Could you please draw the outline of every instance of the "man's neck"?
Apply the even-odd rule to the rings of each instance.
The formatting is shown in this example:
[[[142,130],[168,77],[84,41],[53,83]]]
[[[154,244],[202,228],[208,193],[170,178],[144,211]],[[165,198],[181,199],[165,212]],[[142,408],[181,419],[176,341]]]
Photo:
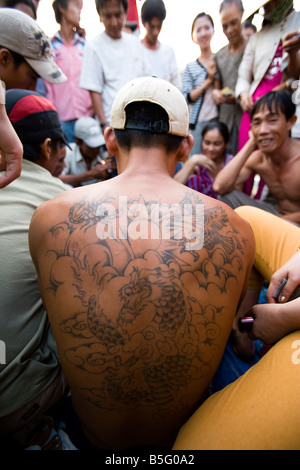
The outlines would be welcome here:
[[[272,153],[266,154],[267,159],[274,165],[277,167],[281,167],[285,166],[288,161],[292,158],[294,157],[293,147],[294,141],[292,138],[288,138],[283,144],[280,148],[273,152]]]
[[[142,38],[142,42],[145,47],[151,50],[157,50],[159,48],[160,44],[158,40],[154,43],[153,41],[149,41],[149,39],[146,35],[143,40]]]
[[[245,47],[247,42],[243,37],[242,35],[241,35],[238,41],[234,43],[229,43],[229,48],[231,53],[236,53],[240,51],[244,50]]]

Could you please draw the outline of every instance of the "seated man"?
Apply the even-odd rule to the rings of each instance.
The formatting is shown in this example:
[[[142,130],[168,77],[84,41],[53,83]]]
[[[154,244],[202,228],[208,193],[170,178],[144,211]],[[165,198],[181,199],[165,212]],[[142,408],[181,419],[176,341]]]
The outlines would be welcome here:
[[[300,225],[300,188],[299,184],[300,172],[300,141],[290,138],[290,132],[296,121],[295,111],[296,107],[292,101],[290,93],[285,91],[267,93],[256,102],[251,113],[251,126],[252,134],[242,150],[233,158],[231,162],[219,172],[212,187],[218,194],[222,195],[221,200],[233,208],[243,205],[253,205]],[[268,197],[263,201],[255,200],[234,188],[248,180],[252,174],[258,174],[267,185],[269,192]]]
[[[249,292],[243,301],[244,314],[255,319],[249,334],[251,339],[260,339],[273,346],[259,361],[237,380],[209,398],[194,414],[182,428],[175,442],[173,450],[300,450],[300,429],[299,425],[300,415],[299,403],[300,385],[299,365],[300,335],[300,297],[287,302],[296,287],[300,285],[300,253],[299,249],[300,233],[299,227],[254,207],[240,207],[235,211],[251,224],[256,241],[255,268],[252,274]],[[267,294],[268,304],[255,305],[255,294],[260,275],[270,282]],[[283,279],[288,280],[278,297],[278,289]]]
[[[0,435],[2,445],[6,438],[23,448],[29,444],[29,436],[38,426],[41,419],[51,406],[59,401],[66,389],[66,383],[62,373],[55,343],[40,295],[36,273],[31,258],[28,245],[28,229],[34,210],[42,203],[65,191],[66,187],[61,181],[51,175],[61,159],[62,152],[66,143],[57,112],[51,103],[36,93],[18,89],[6,91],[6,110],[11,123],[23,146],[23,158],[21,175],[7,186],[1,189],[0,220],[0,253],[1,265],[0,272],[1,294],[0,340],[4,342],[6,351],[6,362],[0,365]]]
[[[104,154],[103,148],[105,148],[104,138],[98,122],[94,119],[90,117],[82,117],[77,120],[74,127],[75,139],[75,143],[70,144],[70,148],[66,150],[65,167],[59,177],[65,183],[75,187],[105,180],[111,177],[114,162],[112,157],[107,156],[107,162],[101,158],[100,154]]]
[[[124,449],[141,446],[171,446],[180,427],[196,406],[203,400],[223,354],[237,307],[244,293],[253,259],[254,248],[252,233],[248,225],[227,206],[187,188],[172,179],[177,162],[187,158],[194,140],[189,133],[188,108],[183,96],[176,87],[159,78],[143,77],[131,81],[118,92],[112,108],[111,127],[105,130],[106,145],[110,154],[116,155],[119,176],[103,183],[70,191],[39,208],[33,217],[30,229],[30,249],[38,273],[41,291],[57,342],[62,363],[71,391],[73,405],[88,441],[98,449]],[[70,436],[73,443],[80,449],[77,440]]]

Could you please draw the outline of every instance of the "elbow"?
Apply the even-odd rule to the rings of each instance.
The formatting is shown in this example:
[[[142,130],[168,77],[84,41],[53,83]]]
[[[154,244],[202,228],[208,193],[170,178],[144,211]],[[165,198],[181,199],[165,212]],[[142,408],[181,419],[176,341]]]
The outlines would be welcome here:
[[[221,184],[217,181],[215,181],[212,187],[213,191],[222,196],[223,195],[227,193],[226,188],[224,188],[222,184]]]

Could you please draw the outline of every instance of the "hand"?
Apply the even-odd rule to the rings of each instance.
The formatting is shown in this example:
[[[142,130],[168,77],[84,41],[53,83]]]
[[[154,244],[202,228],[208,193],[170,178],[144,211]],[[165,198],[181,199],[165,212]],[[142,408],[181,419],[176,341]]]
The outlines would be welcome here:
[[[4,175],[0,176],[0,188],[4,187],[20,176],[22,167],[23,147],[20,140],[7,116],[4,103],[5,103],[5,98],[4,91],[0,81],[0,171],[5,171]]]
[[[207,67],[207,72],[208,78],[212,81],[214,80],[215,76],[216,72],[217,74],[217,70],[216,63],[213,61],[211,61]]]
[[[226,103],[226,98],[224,97],[219,89],[214,89],[212,92],[212,96],[216,105],[220,105]]]
[[[214,161],[209,158],[203,154],[194,154],[194,155],[190,157],[190,159],[194,166],[193,169],[193,173],[197,172],[198,166],[202,166],[204,167],[210,172],[216,171],[217,167]]]
[[[98,163],[100,164],[96,164],[90,171],[93,178],[94,179],[98,179],[102,181],[109,179],[111,176],[111,172],[108,171],[108,168],[106,164],[104,164]]]
[[[251,111],[254,103],[252,97],[248,92],[245,91],[241,93],[240,98],[240,104],[243,111],[243,112],[248,113]]]
[[[292,308],[292,304],[295,303],[294,307],[295,313],[300,306],[295,304],[300,299],[296,299],[289,304],[283,305],[275,304],[262,304],[253,306],[252,309],[244,316],[252,316],[254,319],[252,330],[248,332],[248,336],[251,340],[255,340],[259,339],[267,344],[274,344],[282,338],[293,331],[294,331],[296,325],[291,320],[291,316],[287,310]]]
[[[283,50],[289,54],[296,54],[300,48],[300,38],[296,36],[299,34],[299,31],[294,31],[296,32],[291,32],[287,34],[283,40]]]
[[[300,250],[294,255],[292,256],[288,262],[275,272],[271,279],[267,293],[267,301],[273,304],[277,302],[273,297],[274,294],[279,287],[283,279],[287,279],[287,282],[283,288],[280,294],[278,301],[279,303],[283,303],[287,301],[293,292],[300,284]]]

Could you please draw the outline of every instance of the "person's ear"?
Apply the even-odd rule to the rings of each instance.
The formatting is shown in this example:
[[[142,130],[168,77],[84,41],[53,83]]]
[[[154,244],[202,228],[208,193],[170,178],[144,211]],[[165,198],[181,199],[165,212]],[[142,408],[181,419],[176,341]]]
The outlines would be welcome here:
[[[118,152],[118,146],[117,141],[114,130],[110,127],[106,127],[105,131],[104,132],[104,137],[107,150],[110,155],[116,156]]]
[[[51,138],[46,138],[40,145],[40,150],[39,159],[42,160],[50,160],[51,156]]]
[[[297,115],[293,115],[288,121],[288,128],[290,132],[292,128],[295,124],[297,120]]]
[[[189,156],[191,151],[194,144],[194,138],[193,136],[189,134],[189,135],[183,138],[180,146],[178,151],[177,158],[178,161],[185,161],[188,157]]]
[[[8,49],[4,48],[0,48],[0,62],[1,66],[6,67],[13,59],[13,57],[11,53]]]

